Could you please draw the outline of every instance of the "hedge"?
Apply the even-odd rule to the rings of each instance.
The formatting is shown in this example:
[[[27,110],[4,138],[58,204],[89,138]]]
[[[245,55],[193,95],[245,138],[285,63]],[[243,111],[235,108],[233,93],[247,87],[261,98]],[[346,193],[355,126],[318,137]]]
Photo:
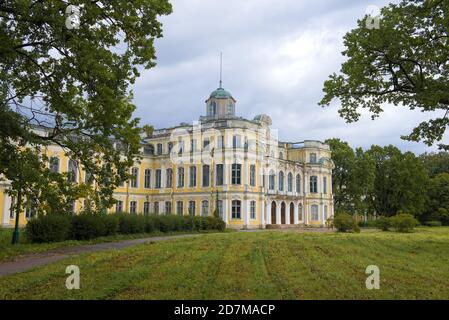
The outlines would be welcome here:
[[[31,219],[26,226],[25,232],[28,240],[35,243],[44,242],[53,242],[67,240],[87,240],[103,236],[108,236],[118,234],[132,234],[158,232],[193,231],[212,230],[223,231],[225,228],[225,224],[220,218],[212,217],[200,217],[169,215],[150,215],[146,216],[123,213],[117,214],[101,214],[83,213],[78,215],[72,216],[60,214],[44,215]]]
[[[345,232],[349,231],[356,232],[356,233],[360,232],[360,229],[356,221],[350,214],[344,213],[340,213],[335,215],[334,220],[334,225],[339,232]]]

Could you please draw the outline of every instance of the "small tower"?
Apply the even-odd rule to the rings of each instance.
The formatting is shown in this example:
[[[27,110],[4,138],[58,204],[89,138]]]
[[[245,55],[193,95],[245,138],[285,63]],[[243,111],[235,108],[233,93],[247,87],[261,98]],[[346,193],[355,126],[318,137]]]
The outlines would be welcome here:
[[[210,94],[209,98],[205,101],[206,105],[206,116],[201,118],[208,120],[213,119],[232,118],[235,117],[235,105],[236,101],[229,92],[225,90],[222,86],[222,57],[220,54],[220,76],[219,87]]]

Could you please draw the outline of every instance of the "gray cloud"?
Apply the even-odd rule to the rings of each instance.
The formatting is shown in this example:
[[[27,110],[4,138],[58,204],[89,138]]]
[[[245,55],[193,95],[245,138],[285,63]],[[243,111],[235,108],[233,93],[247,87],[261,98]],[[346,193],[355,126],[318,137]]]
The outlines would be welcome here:
[[[172,0],[174,14],[163,18],[164,37],[155,41],[158,59],[156,68],[143,71],[133,88],[137,109],[135,115],[141,118],[141,122],[151,124],[158,128],[195,120],[204,113],[204,102],[210,92],[218,86],[219,70],[219,52],[223,51],[223,85],[237,100],[236,112],[249,119],[260,113],[269,114],[273,120],[273,127],[278,129],[280,139],[284,141],[298,141],[306,139],[324,139],[337,136],[355,146],[367,148],[372,144],[394,144],[404,150],[419,152],[432,150],[422,143],[412,143],[401,140],[400,135],[408,134],[417,123],[430,117],[417,111],[394,107],[386,107],[386,112],[378,119],[372,122],[367,114],[357,123],[347,124],[337,114],[338,105],[324,109],[316,105],[321,98],[323,81],[333,72],[338,71],[343,60],[343,35],[356,25],[356,19],[363,17],[369,5],[383,6],[390,1],[380,0],[365,1],[361,0],[341,1],[320,0],[312,1],[284,0],[233,0],[229,1],[203,0]]]

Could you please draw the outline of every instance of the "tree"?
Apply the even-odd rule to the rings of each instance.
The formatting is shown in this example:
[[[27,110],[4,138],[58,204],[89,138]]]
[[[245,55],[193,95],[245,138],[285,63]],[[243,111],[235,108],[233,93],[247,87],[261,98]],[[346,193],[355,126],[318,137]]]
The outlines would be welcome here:
[[[441,151],[437,153],[433,152],[421,154],[419,157],[420,158],[430,177],[433,177],[441,173],[449,173],[449,152]]]
[[[167,0],[107,1],[74,0],[71,7],[64,1],[56,0],[44,1],[34,0],[8,1],[0,2],[0,124],[0,175],[12,181],[13,193],[22,189],[15,181],[56,202],[51,204],[56,207],[58,202],[79,194],[64,183],[63,175],[49,175],[45,157],[38,156],[46,145],[55,144],[63,148],[68,155],[79,163],[82,168],[90,173],[96,182],[88,193],[98,207],[110,207],[114,202],[112,194],[116,186],[128,177],[128,169],[133,164],[140,147],[140,135],[139,120],[132,116],[135,106],[131,103],[132,95],[129,87],[139,75],[137,67],[152,68],[155,64],[154,39],[162,36],[162,26],[157,17],[171,13],[171,6]],[[18,176],[16,168],[20,168],[25,147],[27,158],[40,159],[27,164],[30,170],[34,169],[34,174]]]
[[[324,96],[320,102],[322,106],[329,105],[334,98],[338,98],[342,103],[338,113],[348,122],[356,121],[361,117],[360,109],[368,109],[373,119],[381,113],[386,104],[400,105],[412,109],[418,109],[426,113],[440,112],[440,117],[422,122],[407,136],[401,138],[413,141],[423,141],[428,145],[441,140],[449,123],[449,35],[447,26],[449,19],[449,1],[441,0],[404,0],[399,4],[391,4],[381,9],[379,28],[368,28],[366,18],[358,21],[358,27],[344,35],[344,43],[346,50],[342,53],[348,58],[342,65],[340,74],[333,73],[324,84]],[[448,145],[440,144],[440,148],[449,149]]]
[[[430,180],[428,191],[429,200],[426,214],[423,220],[434,220],[441,221],[445,225],[449,225],[449,173],[440,173]]]
[[[332,152],[332,159],[335,165],[332,174],[332,178],[334,197],[335,212],[339,213],[342,212],[357,213],[362,214],[366,212],[368,205],[366,198],[367,194],[372,188],[374,177],[374,164],[369,157],[365,154],[361,148],[357,148],[355,152],[346,141],[344,142],[337,138],[325,140],[329,144]]]
[[[378,213],[383,215],[390,216],[397,214],[399,211],[408,212],[416,216],[424,212],[427,199],[427,191],[428,176],[421,162],[413,153],[409,152],[402,153],[399,149],[393,146],[380,147],[374,145],[366,152],[375,163],[375,175],[373,188],[369,198],[372,208]]]

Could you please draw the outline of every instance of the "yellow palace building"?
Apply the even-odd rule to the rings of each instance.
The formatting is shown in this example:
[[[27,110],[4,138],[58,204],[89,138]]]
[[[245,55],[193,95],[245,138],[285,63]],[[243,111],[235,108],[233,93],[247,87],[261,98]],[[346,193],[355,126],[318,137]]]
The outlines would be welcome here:
[[[205,104],[205,114],[192,124],[184,123],[170,128],[155,130],[151,136],[142,137],[141,159],[131,168],[132,179],[117,188],[113,197],[118,201],[109,212],[128,212],[132,214],[168,214],[209,216],[216,213],[225,221],[228,227],[241,229],[262,228],[273,225],[323,226],[328,218],[333,217],[332,174],[333,165],[329,146],[319,141],[308,140],[300,142],[279,142],[269,115],[257,115],[251,120],[236,116],[236,99],[219,84],[219,88],[211,93]],[[50,146],[47,151],[50,158],[50,169],[60,172],[69,171],[76,182],[83,181],[85,174],[75,161],[69,159],[58,146]],[[14,226],[15,214],[11,208],[11,198],[4,192],[9,186],[7,181],[0,181],[0,226]],[[32,209],[27,209],[18,220],[24,225],[33,215]],[[82,199],[73,203],[73,213],[82,211],[84,203]]]

